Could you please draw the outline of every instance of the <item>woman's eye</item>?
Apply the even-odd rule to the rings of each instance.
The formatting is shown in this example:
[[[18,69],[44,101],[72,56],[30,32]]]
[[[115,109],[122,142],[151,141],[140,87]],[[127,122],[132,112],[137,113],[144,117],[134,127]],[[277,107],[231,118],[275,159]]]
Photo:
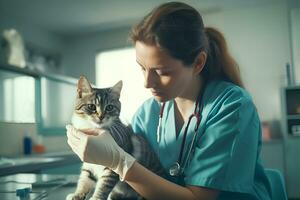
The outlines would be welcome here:
[[[161,70],[156,70],[156,73],[161,76],[165,76],[169,74],[168,72]]]
[[[96,106],[93,104],[88,104],[88,109],[92,111],[95,111],[96,110]]]
[[[113,106],[111,105],[107,105],[105,109],[105,110],[109,112],[113,110]]]

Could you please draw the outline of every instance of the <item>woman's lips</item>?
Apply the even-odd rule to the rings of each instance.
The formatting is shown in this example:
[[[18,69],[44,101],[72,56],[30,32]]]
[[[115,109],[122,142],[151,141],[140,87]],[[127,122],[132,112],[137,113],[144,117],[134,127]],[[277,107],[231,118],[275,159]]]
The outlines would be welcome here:
[[[161,92],[156,90],[151,90],[152,95],[156,96],[160,96],[161,94]]]

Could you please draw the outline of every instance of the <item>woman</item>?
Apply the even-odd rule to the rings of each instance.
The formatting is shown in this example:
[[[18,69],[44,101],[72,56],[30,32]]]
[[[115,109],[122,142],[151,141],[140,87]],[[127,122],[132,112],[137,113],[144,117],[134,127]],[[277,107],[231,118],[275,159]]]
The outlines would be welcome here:
[[[269,184],[259,158],[261,143],[261,130],[259,118],[250,96],[243,88],[237,65],[228,52],[225,41],[221,33],[212,28],[204,28],[201,15],[193,8],[183,3],[171,2],[162,5],[153,10],[132,30],[131,37],[136,49],[136,61],[141,66],[145,79],[145,87],[151,90],[154,97],[146,101],[139,109],[133,119],[132,125],[135,132],[143,134],[157,152],[160,159],[165,169],[173,175],[177,175],[174,163],[178,162],[183,172],[177,176],[170,176],[165,179],[156,175],[142,166],[118,146],[109,134],[101,134],[97,136],[87,136],[82,132],[72,129],[68,129],[69,140],[78,140],[78,134],[85,138],[85,142],[78,147],[71,145],[72,149],[77,153],[82,160],[110,167],[125,181],[139,193],[147,199],[197,199],[268,200],[270,191]],[[192,153],[187,157],[193,136],[197,133]],[[156,133],[159,121],[158,117],[161,113],[161,129]],[[202,116],[198,122],[196,117],[191,118],[193,112]],[[94,134],[100,130],[94,130]]]

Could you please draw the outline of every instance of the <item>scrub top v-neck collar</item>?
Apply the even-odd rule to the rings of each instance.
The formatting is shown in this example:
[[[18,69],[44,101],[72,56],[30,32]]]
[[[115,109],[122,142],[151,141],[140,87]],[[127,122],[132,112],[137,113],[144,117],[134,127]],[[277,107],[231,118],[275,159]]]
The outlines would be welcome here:
[[[183,125],[180,129],[180,131],[178,137],[176,137],[175,114],[175,104],[174,100],[170,100],[172,101],[167,102],[165,108],[163,120],[162,135],[162,140],[160,144],[160,153],[163,158],[167,158],[169,159],[165,161],[164,165],[165,167],[169,167],[178,159],[180,151],[181,144],[183,139],[184,131],[185,128],[187,124],[186,120]],[[196,123],[196,119],[194,118],[193,117],[187,131],[186,139],[183,151],[184,156],[186,152],[189,147],[192,137]],[[190,112],[191,112],[191,115],[195,107],[195,105],[194,105]]]

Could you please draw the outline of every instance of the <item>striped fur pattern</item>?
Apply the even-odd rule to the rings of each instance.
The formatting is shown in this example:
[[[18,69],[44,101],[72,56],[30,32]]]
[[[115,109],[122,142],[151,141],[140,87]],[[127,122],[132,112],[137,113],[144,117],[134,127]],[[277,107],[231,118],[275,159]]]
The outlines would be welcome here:
[[[141,136],[137,134],[134,134],[132,128],[122,123],[119,117],[121,106],[119,99],[122,86],[122,82],[119,82],[114,86],[110,88],[92,88],[86,78],[82,76],[79,80],[78,85],[78,94],[76,100],[75,110],[72,118],[72,122],[75,127],[80,129],[85,128],[100,128],[107,129],[120,147],[121,147],[127,152],[135,157],[139,163],[160,176],[164,175],[163,167],[161,165],[156,155],[146,140]],[[133,190],[126,182],[121,182],[118,175],[108,168],[98,165],[86,163],[83,163],[82,170],[80,175],[75,193],[69,194],[66,199],[69,200],[81,200],[85,199],[90,195],[89,200],[124,199],[143,199],[140,195]],[[91,195],[92,188],[94,191]]]

